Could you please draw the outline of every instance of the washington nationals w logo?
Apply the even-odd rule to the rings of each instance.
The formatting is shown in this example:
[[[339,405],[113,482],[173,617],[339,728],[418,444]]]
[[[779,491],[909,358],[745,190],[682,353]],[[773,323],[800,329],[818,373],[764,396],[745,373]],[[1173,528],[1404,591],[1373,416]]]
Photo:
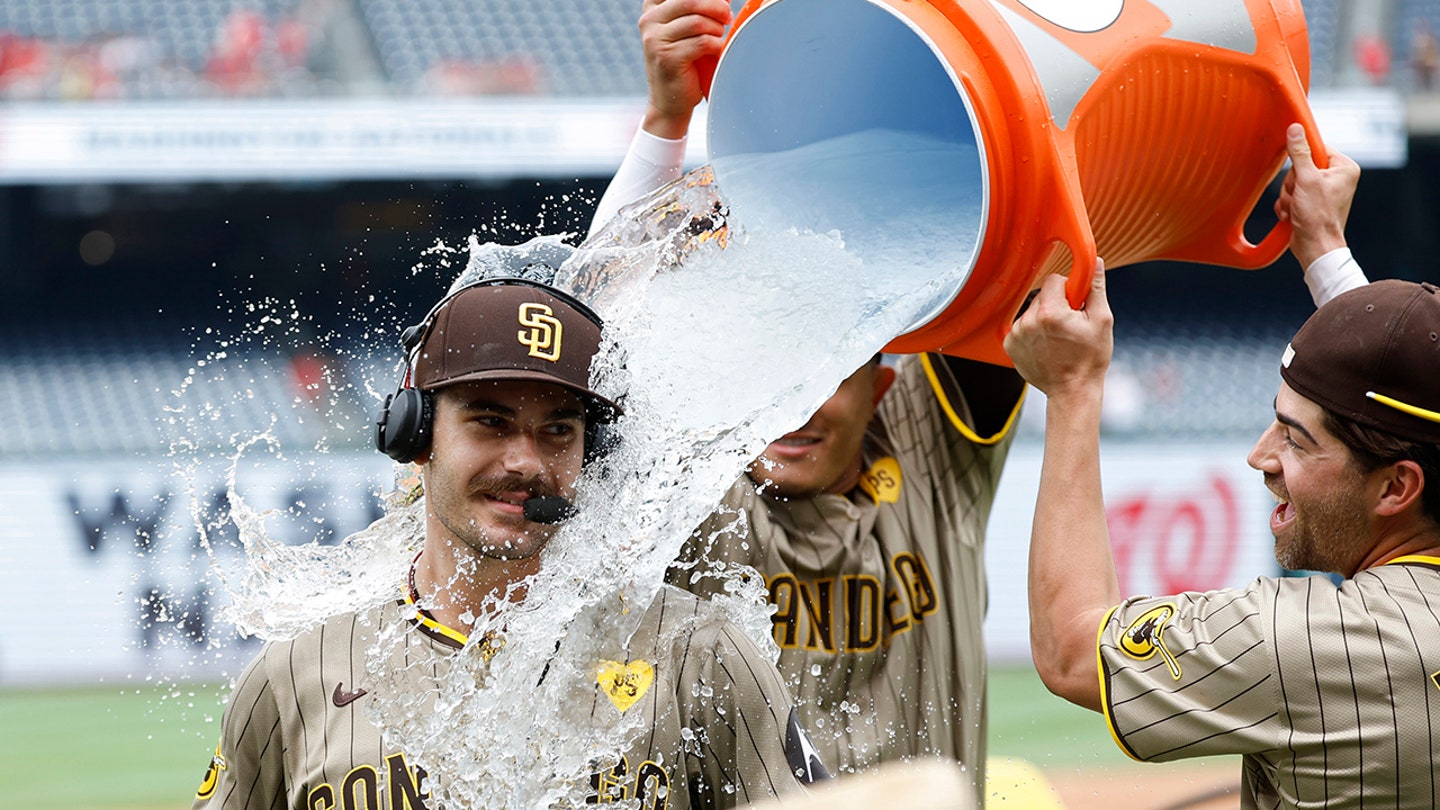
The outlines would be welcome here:
[[[552,309],[546,305],[535,303],[524,303],[518,309],[518,324],[528,328],[517,332],[518,343],[529,347],[529,355],[552,362],[559,360],[562,341],[562,323],[554,317]]]

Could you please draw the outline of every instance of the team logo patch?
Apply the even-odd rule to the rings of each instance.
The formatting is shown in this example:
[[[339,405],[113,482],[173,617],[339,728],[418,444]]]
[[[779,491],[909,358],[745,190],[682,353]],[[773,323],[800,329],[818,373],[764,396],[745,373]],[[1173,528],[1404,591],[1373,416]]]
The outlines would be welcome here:
[[[520,305],[518,313],[518,323],[525,328],[517,332],[517,339],[520,344],[528,347],[530,356],[553,362],[559,360],[562,343],[562,323],[553,316],[553,311],[550,307],[538,303],[528,302]]]
[[[228,766],[221,752],[220,744],[218,744],[209,766],[196,793],[196,799],[201,800],[209,799],[214,793],[218,784],[220,772],[226,770]]]
[[[1173,678],[1178,681],[1182,675],[1181,669],[1175,657],[1167,648],[1163,635],[1167,623],[1174,617],[1176,610],[1173,605],[1166,604],[1149,610],[1139,617],[1125,630],[1120,639],[1119,646],[1126,655],[1136,660],[1142,661],[1150,659],[1158,653],[1166,663]]]
[[[613,661],[602,662],[597,672],[597,682],[619,711],[624,712],[638,701],[648,690],[654,682],[654,668],[647,661],[637,660],[624,664]]]
[[[894,503],[899,500],[902,476],[898,461],[892,457],[886,457],[879,460],[861,476],[860,487],[876,502]]]
[[[1432,682],[1434,682],[1438,689],[1440,686],[1440,671],[1438,671],[1431,675]]]

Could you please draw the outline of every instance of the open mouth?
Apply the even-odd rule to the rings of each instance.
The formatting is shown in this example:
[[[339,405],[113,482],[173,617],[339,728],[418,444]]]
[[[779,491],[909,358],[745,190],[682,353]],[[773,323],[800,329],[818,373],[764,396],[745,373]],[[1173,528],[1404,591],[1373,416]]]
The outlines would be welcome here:
[[[1293,505],[1287,501],[1282,500],[1277,505],[1273,511],[1270,520],[1272,531],[1277,531],[1289,525],[1295,518],[1295,511]]]
[[[1290,503],[1289,497],[1283,497],[1273,489],[1269,491],[1277,502],[1274,506],[1274,512],[1270,513],[1270,530],[1275,533],[1289,525],[1295,520],[1295,504]]]
[[[1277,503],[1270,517],[1270,523],[1272,532],[1282,529],[1294,521],[1296,514],[1294,507],[1288,496],[1288,489],[1284,485],[1280,475],[1272,473],[1266,473],[1264,477],[1266,487]]]

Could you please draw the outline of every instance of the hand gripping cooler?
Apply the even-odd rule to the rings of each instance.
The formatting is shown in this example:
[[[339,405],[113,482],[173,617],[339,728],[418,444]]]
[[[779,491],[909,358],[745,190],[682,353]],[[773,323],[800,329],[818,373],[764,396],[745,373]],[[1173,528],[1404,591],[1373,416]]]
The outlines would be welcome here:
[[[1300,0],[750,0],[738,12],[709,90],[708,147],[717,186],[743,225],[747,209],[819,232],[836,228],[863,259],[870,243],[898,239],[961,271],[936,290],[930,313],[885,348],[895,352],[937,351],[1008,365],[1001,343],[1023,299],[1049,273],[1068,273],[1067,293],[1074,307],[1084,302],[1097,254],[1111,267],[1162,258],[1256,269],[1275,261],[1288,246],[1289,225],[1283,222],[1256,245],[1247,240],[1242,225],[1285,160],[1285,128],[1291,122],[1303,123],[1319,162],[1325,155],[1308,103],[1309,47]],[[783,156],[822,143],[841,144],[828,171],[799,174],[738,168],[736,157]]]

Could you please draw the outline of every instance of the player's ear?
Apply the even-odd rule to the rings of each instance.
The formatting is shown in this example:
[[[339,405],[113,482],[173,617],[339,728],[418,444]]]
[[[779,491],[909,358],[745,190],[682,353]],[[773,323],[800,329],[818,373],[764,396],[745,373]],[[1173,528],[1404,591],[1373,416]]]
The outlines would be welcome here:
[[[1385,517],[1398,515],[1420,504],[1421,495],[1426,485],[1423,469],[1416,462],[1406,459],[1382,467],[1373,474],[1379,477],[1380,493],[1378,502],[1375,507],[1376,514]]]

